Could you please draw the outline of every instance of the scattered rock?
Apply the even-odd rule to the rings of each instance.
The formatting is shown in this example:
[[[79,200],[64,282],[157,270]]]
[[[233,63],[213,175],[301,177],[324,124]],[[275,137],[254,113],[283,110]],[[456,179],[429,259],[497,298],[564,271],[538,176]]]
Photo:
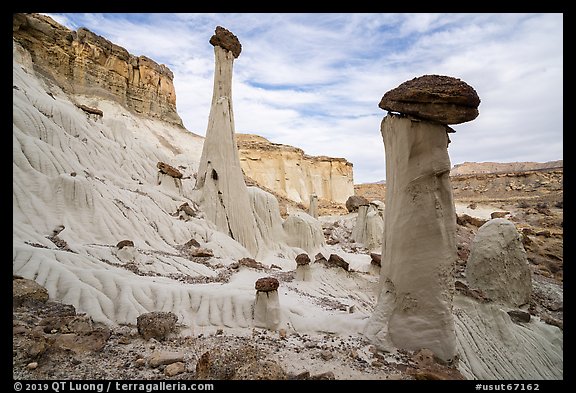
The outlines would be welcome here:
[[[197,207],[193,208],[187,203],[189,202],[184,202],[183,204],[178,207],[176,214],[180,213],[178,212],[183,212],[186,216],[191,217],[196,217],[198,213],[198,209],[196,208]],[[196,246],[199,247],[199,246],[200,245]]]
[[[164,374],[169,377],[172,377],[182,373],[185,372],[186,368],[185,367],[185,363],[181,362],[176,362],[166,366],[164,370]]]
[[[379,104],[379,108],[392,112],[396,112],[443,124],[457,124],[470,121],[477,117],[480,100],[475,90],[470,86],[459,79],[450,76],[432,75],[424,75],[405,82],[384,94]]]
[[[465,226],[466,224],[470,224],[476,227],[480,227],[481,226],[487,222],[487,220],[482,219],[475,217],[470,216],[466,214],[460,214],[462,215],[457,215],[457,224],[460,225]]]
[[[309,379],[312,380],[334,380],[336,379],[333,372],[332,371],[328,371],[323,373],[311,376],[310,377]]]
[[[540,230],[535,233],[536,236],[542,236],[547,238],[551,237],[551,232],[548,230]]]
[[[170,176],[174,178],[181,179],[183,175],[182,174],[179,170],[166,163],[162,162],[158,162],[157,164],[157,168],[158,168],[160,172]]]
[[[82,104],[76,104],[77,107],[85,112],[90,114],[94,114],[101,117],[103,116],[103,111],[96,108],[92,108]]]
[[[288,379],[295,380],[308,380],[310,377],[310,373],[309,371],[305,371],[295,375],[288,375]]]
[[[193,248],[199,248],[201,247],[200,243],[193,238],[183,245],[185,246],[189,248],[195,247]]]
[[[153,368],[160,367],[158,366],[172,364],[178,362],[184,362],[184,353],[180,352],[159,351],[155,351],[149,356],[148,361],[149,366]]]
[[[239,265],[243,266],[260,270],[266,269],[266,266],[252,258],[243,258],[238,261]]]
[[[47,289],[43,287],[33,280],[31,280],[19,277],[15,276],[17,277],[13,277],[13,306],[16,307],[28,302],[37,302],[44,303],[49,300],[49,295]]]
[[[324,350],[320,352],[320,356],[323,360],[327,361],[333,358],[333,354],[329,351],[328,350]]]
[[[507,312],[508,314],[511,318],[513,322],[518,323],[526,323],[530,322],[531,317],[530,313],[522,310],[511,310]]]
[[[240,367],[236,372],[232,379],[235,380],[287,380],[287,374],[279,364],[271,360],[256,360]]]
[[[416,367],[411,367],[407,369],[407,373],[411,375],[418,380],[464,380],[466,379],[455,366],[445,364],[436,357],[432,351],[424,348],[417,352],[411,359],[416,363]]]
[[[336,254],[331,254],[328,260],[326,265],[329,267],[340,267],[347,271],[349,271],[349,264],[341,257]]]
[[[497,218],[504,218],[511,213],[507,211],[496,211],[491,213],[491,217],[492,219]]]
[[[32,363],[28,363],[26,367],[31,370],[33,370],[37,368],[38,367],[38,363],[36,362],[30,362]]]
[[[245,345],[229,348],[217,348],[204,352],[200,357],[196,365],[196,379],[203,380],[228,380],[232,379],[238,369],[244,365],[251,363],[257,360],[257,351],[253,346]]]
[[[327,259],[322,255],[324,254],[319,253],[315,255],[315,263],[322,263],[326,264],[327,263]]]
[[[175,330],[177,320],[177,316],[171,312],[162,312],[156,311],[143,314],[137,317],[137,326],[139,334],[146,340],[153,338],[160,340],[164,340],[167,336]]]
[[[194,257],[213,257],[214,255],[212,250],[207,248],[197,248],[193,250],[191,254]]]
[[[67,351],[71,351],[78,354],[90,352],[97,352],[102,350],[106,344],[111,334],[110,330],[104,326],[93,330],[87,334],[67,333],[59,334],[55,337],[51,347],[54,349],[59,349]]]
[[[455,288],[457,291],[465,296],[471,297],[483,303],[486,303],[491,301],[481,290],[475,289],[471,289],[464,283],[456,279],[455,284]]]

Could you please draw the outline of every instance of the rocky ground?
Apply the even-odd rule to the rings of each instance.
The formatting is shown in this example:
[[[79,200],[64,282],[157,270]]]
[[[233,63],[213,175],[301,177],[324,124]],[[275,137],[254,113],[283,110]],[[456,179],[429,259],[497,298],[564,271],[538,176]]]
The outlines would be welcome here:
[[[454,365],[442,364],[425,350],[419,352],[401,351],[384,354],[362,338],[329,334],[305,334],[269,331],[264,329],[245,330],[206,328],[200,332],[182,334],[186,327],[174,324],[147,334],[142,327],[131,325],[111,328],[94,322],[86,315],[76,313],[75,307],[50,300],[47,291],[33,282],[14,276],[13,329],[13,379],[117,379],[121,380],[136,379],[369,379],[464,379]],[[492,216],[502,216],[514,222],[521,234],[532,272],[533,292],[527,312],[563,329],[563,212],[562,191],[541,187],[531,192],[498,194],[493,182],[488,186],[480,180],[467,178],[468,184],[456,181],[456,185],[474,190],[487,189],[471,195],[455,190],[455,199],[459,208],[457,232],[458,260],[455,271],[456,289],[463,295],[482,298],[482,294],[472,291],[463,284],[470,245],[479,227]],[[352,226],[336,218],[322,221],[327,244],[338,244],[344,251],[369,254],[368,250],[349,240]],[[532,189],[528,184],[523,189]]]
[[[440,364],[427,349],[416,353],[405,351],[382,353],[360,337],[344,337],[328,334],[313,335],[254,329],[249,333],[225,329],[207,328],[201,333],[193,335],[180,335],[183,326],[178,326],[168,313],[153,313],[147,324],[111,328],[93,321],[86,315],[76,313],[74,307],[47,299],[47,292],[32,281],[14,276],[13,339],[13,379],[54,380],[85,379],[129,380],[140,379],[144,380],[173,379],[181,380],[278,379],[321,380],[348,379],[464,379],[454,365]]]

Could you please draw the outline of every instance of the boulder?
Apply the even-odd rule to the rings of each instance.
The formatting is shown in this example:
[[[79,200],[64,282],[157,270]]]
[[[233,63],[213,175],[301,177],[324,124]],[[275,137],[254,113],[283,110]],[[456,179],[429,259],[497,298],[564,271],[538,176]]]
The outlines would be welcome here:
[[[156,311],[143,314],[137,317],[137,326],[139,334],[146,340],[153,338],[159,340],[163,340],[171,333],[175,331],[176,325],[178,318],[173,312],[162,312]]]
[[[229,380],[233,378],[239,368],[244,365],[249,364],[257,360],[257,352],[255,347],[248,345],[241,345],[241,346],[229,348],[219,348],[217,347],[203,353],[200,357],[196,365],[196,374],[195,379],[202,380]]]
[[[279,286],[279,282],[276,278],[272,277],[265,277],[257,280],[255,284],[255,289],[258,291],[265,292],[276,291]]]
[[[242,48],[241,44],[238,39],[238,37],[228,30],[218,25],[215,30],[215,34],[210,38],[209,42],[214,46],[218,46],[228,51],[232,52],[234,58],[238,58],[241,52]]]
[[[370,203],[369,202],[365,197],[361,196],[354,195],[349,197],[346,201],[345,205],[349,213],[350,212],[354,212],[358,211],[359,206],[363,205],[367,205]]]
[[[443,124],[457,124],[473,120],[479,115],[478,108],[480,100],[475,90],[466,83],[454,77],[437,75],[424,75],[405,82],[384,94],[379,104],[380,108],[391,112],[395,112]]]
[[[503,218],[497,218],[489,221],[480,227],[470,247],[470,253],[466,267],[466,276],[470,287],[479,289],[493,300],[502,302],[513,307],[518,307],[529,302],[532,288],[531,274],[525,250],[523,246],[521,236],[512,222]]]
[[[19,306],[25,303],[30,302],[38,302],[45,303],[49,299],[49,295],[47,289],[43,287],[33,280],[27,279],[21,277],[13,276],[13,306]]]
[[[297,266],[308,265],[309,265],[311,261],[309,256],[305,253],[300,253],[302,254],[297,255],[295,259],[297,264]]]
[[[163,162],[158,162],[157,164],[157,168],[158,168],[160,172],[170,176],[174,178],[181,179],[183,175],[180,171],[168,164]]]
[[[232,379],[235,380],[287,380],[287,374],[279,364],[271,360],[257,360],[252,362],[251,362],[244,365],[239,368]]]
[[[326,265],[329,267],[340,267],[345,270],[349,272],[349,263],[344,260],[343,258],[336,254],[331,254],[328,259]]]

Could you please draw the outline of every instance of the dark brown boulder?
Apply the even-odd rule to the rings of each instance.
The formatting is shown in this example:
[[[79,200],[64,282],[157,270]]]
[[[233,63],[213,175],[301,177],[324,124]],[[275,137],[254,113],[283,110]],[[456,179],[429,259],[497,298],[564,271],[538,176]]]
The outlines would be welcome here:
[[[134,245],[133,241],[129,240],[123,240],[119,242],[118,242],[116,246],[119,249],[121,249],[125,247],[134,247]]]
[[[258,291],[266,292],[270,292],[276,290],[279,286],[279,282],[276,278],[272,277],[265,277],[257,280],[255,284],[255,289]]]
[[[158,161],[157,166],[160,171],[161,172],[170,176],[174,178],[178,178],[179,180],[183,176],[181,172],[175,168],[163,162],[159,162]]]
[[[530,313],[527,312],[522,310],[511,310],[507,312],[508,314],[511,318],[513,322],[518,323],[526,323],[530,322],[531,317]]]
[[[487,220],[475,217],[470,216],[466,214],[461,214],[463,215],[457,215],[457,224],[462,226],[466,226],[466,224],[470,224],[474,226],[479,228],[480,227],[487,222]]]
[[[443,124],[457,124],[473,120],[479,115],[478,108],[480,100],[474,88],[459,79],[450,76],[432,75],[424,75],[405,82],[384,94],[379,104],[379,108],[392,112],[396,112],[422,119],[437,122]]]
[[[240,266],[243,266],[255,269],[266,269],[266,266],[252,258],[250,258],[246,257],[239,260],[238,262]]]
[[[366,198],[361,196],[353,195],[348,198],[345,204],[348,211],[349,212],[354,212],[358,210],[359,206],[363,205],[367,205],[370,203],[369,202]]]
[[[347,271],[349,271],[349,264],[342,258],[336,254],[331,254],[328,259],[327,264],[328,267],[340,267]]]
[[[309,256],[305,253],[303,253],[298,255],[297,255],[295,259],[298,266],[307,265],[309,265],[311,261]]]
[[[233,33],[226,29],[218,25],[215,30],[215,34],[211,37],[209,42],[214,46],[219,46],[229,51],[233,54],[235,58],[238,58],[241,52],[242,47],[237,37]]]
[[[381,254],[374,253],[370,253],[371,260],[371,264],[376,266],[381,267]]]

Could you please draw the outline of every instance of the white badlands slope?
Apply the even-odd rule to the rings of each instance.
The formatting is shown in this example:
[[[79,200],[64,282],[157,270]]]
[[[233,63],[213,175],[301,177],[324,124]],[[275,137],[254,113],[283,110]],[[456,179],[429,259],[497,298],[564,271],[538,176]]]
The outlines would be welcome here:
[[[335,252],[350,263],[351,272],[311,264],[312,281],[282,281],[278,292],[281,309],[281,328],[319,335],[323,332],[360,336],[375,304],[378,275],[371,266],[369,256],[344,252],[336,246],[327,246],[313,239],[292,239],[291,228],[298,223],[266,222],[277,206],[259,191],[251,190],[251,199],[259,226],[266,225],[280,238],[285,230],[287,245],[278,245],[276,252],[259,261],[266,265],[274,264],[281,267],[267,272],[244,267],[233,273],[226,267],[251,253],[200,216],[180,219],[176,212],[183,203],[195,204],[191,199],[204,139],[166,123],[133,115],[115,103],[91,97],[69,96],[56,86],[35,76],[28,54],[15,46],[13,59],[13,273],[35,280],[48,289],[51,298],[71,304],[97,321],[109,324],[135,324],[138,314],[154,310],[174,312],[190,334],[213,328],[227,328],[227,334],[248,334],[253,325],[252,316],[256,279],[268,275],[281,275],[296,268],[294,257],[305,247],[311,258],[320,250],[326,257]],[[480,305],[470,299],[456,296],[454,310],[461,370],[467,378],[562,379],[562,331],[533,318],[531,322],[521,326],[512,322],[504,310],[495,305]],[[214,258],[187,258],[177,248],[193,238],[214,252]],[[177,181],[167,175],[159,176],[156,165],[160,160],[183,172],[183,178]],[[338,221],[341,227],[354,228],[356,214],[338,218],[321,218],[322,223]],[[74,104],[81,104],[102,110],[103,116],[89,115]],[[119,251],[116,245],[121,240],[132,240],[135,247]],[[326,306],[326,302],[344,306],[345,311]],[[50,240],[54,230],[62,224],[64,229]],[[230,276],[229,281],[217,279]]]

